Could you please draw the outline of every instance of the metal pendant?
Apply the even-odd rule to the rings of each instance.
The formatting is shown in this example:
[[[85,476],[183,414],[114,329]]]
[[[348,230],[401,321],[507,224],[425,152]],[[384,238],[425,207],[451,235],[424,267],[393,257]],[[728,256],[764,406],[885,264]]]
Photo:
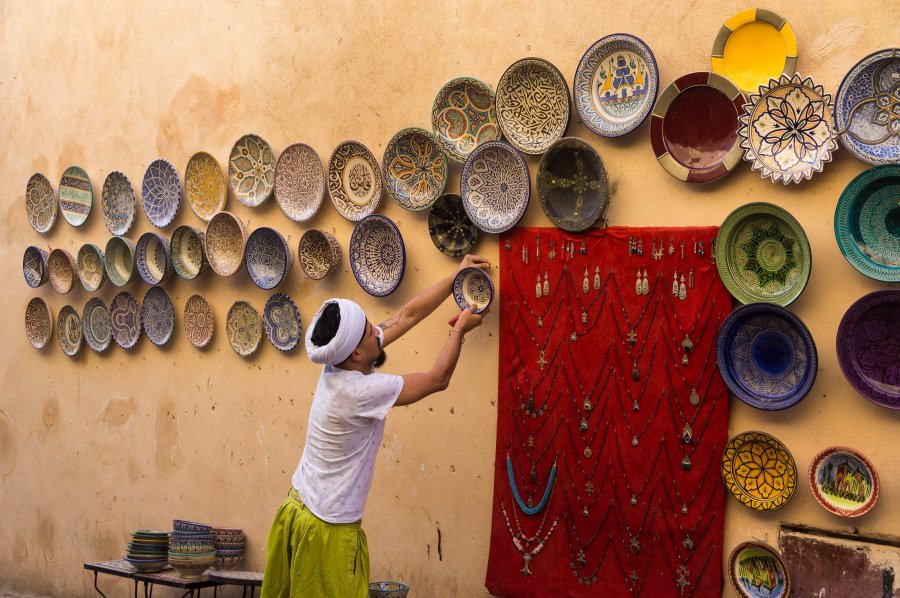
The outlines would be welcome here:
[[[540,298],[542,295],[542,291],[541,278],[539,272],[537,275],[537,280],[535,288],[535,294],[536,298]]]
[[[689,361],[687,353],[683,353],[682,356],[681,362],[683,366],[685,366],[689,365]]]
[[[550,288],[548,279],[548,275],[547,271],[545,271],[543,285],[543,292],[544,296],[548,296],[550,292]]]
[[[589,399],[585,399],[584,404],[583,402],[583,407],[586,412],[590,412],[592,408],[592,405]]]
[[[587,250],[586,243],[585,239],[582,239],[581,242],[580,250],[580,254],[585,255],[587,254]]]
[[[594,491],[594,487],[592,483],[593,482],[588,481],[585,485],[585,490],[588,496],[592,495]]]
[[[672,291],[672,295],[675,297],[679,296],[678,295],[678,279],[677,270],[675,270],[673,276]]]
[[[511,242],[509,238],[508,237],[505,241],[505,249],[507,252],[511,251]]]
[[[635,344],[636,344],[637,336],[633,329],[631,329],[626,336],[626,340],[630,348],[634,348]]]
[[[590,447],[586,447],[583,452],[585,458],[590,458],[592,455],[592,449],[591,451]]]
[[[640,543],[637,538],[638,537],[632,536],[630,542],[630,548],[633,553],[637,554],[640,550]]]
[[[688,512],[688,507],[686,503],[683,503],[681,510],[682,514],[685,514],[685,516]]]
[[[633,447],[634,446],[637,447],[639,442],[638,439],[637,435],[633,436],[631,443]]]
[[[684,540],[682,541],[682,545],[688,550],[693,550],[694,546],[694,542],[690,539],[689,535],[686,534]]]
[[[670,238],[669,241],[668,254],[670,255],[674,255],[675,249],[674,243],[674,239]]]
[[[539,353],[539,357],[537,361],[537,363],[539,366],[540,370],[543,370],[545,365],[548,363],[545,359],[545,357],[544,350],[540,350]]]
[[[686,288],[684,275],[682,274],[680,278],[680,282],[678,296],[679,300],[684,301],[686,298]]]
[[[689,353],[693,350],[694,346],[693,342],[691,340],[688,335],[685,335],[685,338],[681,341],[681,345],[685,352]]]
[[[586,563],[586,556],[583,550],[581,549],[577,552],[576,558],[576,562],[579,568],[582,568]]]
[[[548,259],[550,260],[554,260],[556,256],[555,244],[554,240],[549,243],[550,249],[548,253]]]
[[[529,396],[527,402],[527,411],[530,412],[534,412],[535,410],[535,406],[533,394],[529,394]]]
[[[538,327],[541,328],[543,327],[543,321],[541,317],[538,317],[537,320]]]
[[[588,319],[588,315],[586,310],[583,310],[581,314],[581,323],[583,324],[587,324]]]
[[[643,275],[642,286],[642,295],[648,296],[649,292],[648,274],[645,268]]]
[[[532,497],[529,497],[527,501],[527,505],[529,509],[532,509],[534,505],[533,506],[533,501]]]
[[[696,389],[692,389],[691,392],[689,402],[690,400],[691,406],[692,405],[696,406],[700,404],[700,397]]]
[[[639,381],[640,379],[640,373],[638,369],[637,363],[635,360],[633,363],[632,377],[635,382]]]
[[[635,287],[635,292],[638,296],[642,295],[642,290],[641,271],[638,267],[636,278]]]
[[[533,435],[529,435],[529,437],[527,443],[528,448],[533,449],[535,444]]]
[[[690,445],[693,441],[693,430],[689,424],[685,424],[685,425],[682,431],[682,440],[683,444]]]
[[[588,517],[589,515],[588,507],[587,506],[583,506],[583,510],[582,513],[584,517]]]
[[[585,417],[583,417],[580,423],[580,431],[583,433],[587,432],[588,428],[588,423]]]
[[[593,283],[594,289],[595,291],[599,291],[601,286],[601,282],[599,272],[599,266],[598,266],[596,267],[595,268],[595,273]]]
[[[637,498],[635,494],[632,494],[630,498],[630,503],[632,506],[636,506],[638,501],[637,502]]]
[[[577,338],[577,336],[575,332],[573,331],[570,336],[570,341],[572,342],[576,342]]]
[[[532,555],[527,553],[523,553],[524,566],[520,571],[523,575],[528,576],[532,575],[532,573],[529,569],[529,565]]]
[[[689,456],[685,455],[682,460],[681,465],[682,469],[686,471],[690,471],[692,466],[692,463]]]
[[[639,403],[637,399],[636,398],[633,402],[633,410],[636,412],[640,411],[640,407]]]
[[[532,484],[536,484],[538,480],[537,477],[536,467],[533,463],[532,466],[530,473],[530,480]]]
[[[584,272],[583,284],[582,289],[583,287],[583,293],[586,294],[589,292],[590,285],[589,280],[589,273],[587,269],[585,269]]]
[[[536,260],[540,261],[540,237],[538,234],[536,237],[536,249],[535,253],[536,257]]]

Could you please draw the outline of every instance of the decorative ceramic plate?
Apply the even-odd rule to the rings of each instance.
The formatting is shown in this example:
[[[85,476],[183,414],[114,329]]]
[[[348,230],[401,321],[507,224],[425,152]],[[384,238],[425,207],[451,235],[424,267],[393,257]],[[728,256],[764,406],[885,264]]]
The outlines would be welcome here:
[[[141,333],[141,308],[133,294],[123,290],[115,296],[110,305],[110,326],[113,338],[119,346],[125,349],[131,349],[137,342]]]
[[[358,221],[376,210],[380,202],[382,191],[382,176],[375,157],[366,146],[356,141],[349,140],[342,143],[335,148],[329,160],[327,174],[327,185],[332,202],[339,213],[345,218],[351,221]]]
[[[447,156],[430,133],[420,128],[412,127],[401,130],[393,136],[385,149],[382,163],[383,175],[387,189],[395,201],[406,210],[419,211],[429,208],[446,187],[449,165]]]
[[[489,307],[493,299],[494,293],[493,285],[489,275],[483,269],[470,267],[459,271],[454,279],[452,290],[454,299],[461,310],[466,310],[472,305],[476,306],[475,313],[482,313]]]
[[[89,292],[97,291],[102,285],[106,277],[106,273],[104,256],[100,248],[93,244],[88,243],[81,246],[76,257],[76,268],[78,277],[84,289]]]
[[[104,254],[105,267],[110,280],[115,286],[123,286],[128,283],[132,279],[135,267],[134,260],[134,244],[129,238],[117,236],[108,240]]]
[[[809,467],[808,480],[811,492],[819,504],[828,511],[841,517],[858,517],[868,512],[874,507],[879,495],[880,485],[877,473],[873,465],[865,455],[851,448],[837,446],[826,448],[814,457]]]
[[[869,55],[854,66],[844,78],[835,97],[834,115],[835,127],[840,133],[840,139],[844,147],[860,160],[874,165],[900,163],[900,48],[892,48],[879,51]]]
[[[882,165],[870,169],[855,177],[842,192],[835,211],[834,225],[837,242],[845,258],[860,272],[873,279],[888,282],[900,282],[900,203],[900,165]]]
[[[64,171],[59,184],[59,207],[65,220],[72,226],[79,227],[86,221],[92,208],[93,200],[93,188],[87,172],[79,166],[71,166]]]
[[[30,246],[26,248],[23,257],[23,273],[25,280],[29,287],[34,288],[38,288],[47,281],[49,272],[47,264],[47,260],[49,255],[47,251],[35,246]]]
[[[172,222],[180,206],[181,198],[181,183],[177,172],[173,165],[167,160],[160,158],[150,163],[144,175],[142,186],[142,203],[143,209],[149,221],[158,228],[164,228]]]
[[[44,347],[52,336],[53,328],[53,321],[52,316],[48,307],[44,300],[39,297],[33,297],[27,305],[25,315],[25,327],[26,335],[33,348],[40,349]]]
[[[796,488],[797,478],[796,464],[788,449],[776,438],[763,432],[752,431],[739,434],[732,438],[726,446],[722,459],[722,472],[725,484],[731,494],[744,505],[758,511],[772,511],[784,506],[791,498]]]
[[[807,328],[800,319],[785,308],[768,303],[753,303],[738,308],[728,316],[719,331],[717,339],[716,360],[720,372],[727,386],[736,397],[747,404],[766,411],[776,411],[792,406],[804,398],[815,380],[817,372],[817,353],[815,343]]]
[[[228,312],[226,323],[226,334],[233,350],[239,355],[246,357],[255,352],[259,345],[262,335],[262,322],[258,313],[250,304],[244,301],[236,301]]]
[[[172,267],[181,278],[187,280],[194,280],[208,265],[204,247],[205,243],[205,233],[185,225],[176,228],[173,233],[170,248],[171,252],[170,256]]]
[[[399,228],[388,218],[381,215],[370,215],[361,220],[355,227],[351,236],[349,251],[350,265],[357,282],[369,294],[380,297],[389,295],[400,285],[405,269],[405,246]]]
[[[161,236],[152,232],[147,232],[140,237],[135,248],[135,259],[137,270],[141,279],[149,285],[156,285],[163,281],[169,272],[169,257],[168,242]]]
[[[461,177],[461,198],[467,215],[474,225],[484,232],[493,233],[501,233],[515,226],[526,211],[530,196],[530,176],[527,164],[521,154],[509,144],[497,141],[480,145],[470,155],[464,166]]]
[[[30,178],[26,187],[26,212],[32,228],[39,233],[46,233],[52,228],[57,216],[57,198],[48,179],[43,174],[35,173]]]
[[[271,343],[281,351],[291,351],[299,342],[302,332],[302,325],[300,315],[295,303],[289,296],[283,293],[276,293],[269,298],[264,307],[264,324],[265,332]]]
[[[124,235],[132,226],[135,218],[136,200],[134,190],[128,177],[121,172],[113,171],[105,179],[102,192],[101,205],[105,225],[112,234],[118,236]]]
[[[526,58],[513,63],[500,78],[496,94],[496,108],[499,127],[505,139],[521,152],[534,155],[543,153],[556,141],[563,137],[568,126],[570,101],[568,87],[560,71],[548,61],[538,58]]]
[[[740,146],[745,150],[744,159],[752,163],[752,169],[760,172],[763,178],[770,177],[773,182],[798,183],[805,179],[810,179],[815,172],[821,172],[824,164],[831,161],[831,152],[837,148],[831,110],[831,95],[825,93],[823,87],[814,83],[811,78],[801,79],[800,75],[796,74],[791,77],[784,75],[777,81],[773,79],[768,86],[761,86],[759,93],[752,93],[745,113],[740,116]]]
[[[110,344],[112,338],[109,309],[101,299],[94,297],[87,302],[84,308],[82,316],[82,326],[84,338],[88,345],[96,352],[102,352],[106,350]]]
[[[334,235],[326,231],[311,229],[302,234],[299,244],[298,253],[301,267],[306,275],[310,278],[316,280],[323,278],[332,271],[337,269],[341,262],[341,254],[340,247]]]
[[[610,197],[608,177],[603,161],[594,148],[579,138],[569,137],[557,141],[542,157],[538,167],[537,182],[537,192],[543,211],[555,226],[570,232],[581,232],[591,227],[605,215]]]
[[[314,149],[302,142],[290,146],[283,151],[277,162],[275,170],[275,198],[283,213],[291,220],[297,222],[305,222],[314,216],[322,205],[325,193],[325,178],[322,162]]]
[[[477,242],[479,233],[478,229],[467,216],[460,195],[448,193],[439,197],[430,210],[428,220],[428,228],[431,239],[439,251],[450,257],[459,257],[471,252]]]
[[[720,276],[727,289],[739,302],[748,303],[762,301],[785,306],[795,300],[805,288],[811,269],[811,254],[809,241],[799,222],[785,210],[772,204],[757,202],[739,207],[726,217],[719,230],[715,250],[716,264]]]
[[[199,348],[205,347],[210,341],[213,335],[214,329],[214,318],[213,313],[209,304],[203,296],[199,295],[192,295],[186,302],[184,310],[184,327],[185,333],[191,343],[195,346]]]
[[[60,347],[66,355],[71,356],[76,355],[81,347],[82,341],[82,322],[80,317],[71,305],[65,305],[60,311],[57,322],[57,339]]]
[[[272,228],[262,227],[255,230],[249,237],[246,244],[245,256],[248,273],[255,284],[262,289],[269,290],[279,285],[285,279],[291,268],[292,258],[289,246],[282,235]]]
[[[574,105],[582,121],[593,132],[604,137],[616,137],[624,135],[637,128],[649,116],[657,96],[659,81],[658,67],[654,56],[649,47],[637,37],[626,34],[613,34],[600,39],[587,50],[578,64],[573,85]]]
[[[268,143],[258,135],[248,134],[240,138],[233,146],[230,154],[228,174],[230,184],[236,198],[243,204],[249,207],[255,207],[267,200],[272,193],[275,183],[275,169],[276,161],[273,151]]]
[[[732,586],[736,593],[743,598],[789,598],[791,591],[791,586],[789,570],[780,555],[773,549],[766,544],[754,542],[745,542],[736,547],[732,552],[729,559],[728,570]]]
[[[495,96],[491,87],[479,80],[471,77],[460,77],[448,81],[437,94],[433,103],[431,121],[435,137],[452,159],[458,162],[465,162],[472,151],[482,143],[499,140],[501,136],[495,105]]]
[[[776,79],[782,75],[791,76],[796,71],[797,59],[797,43],[792,27],[786,20],[774,12],[759,8],[752,8],[740,12],[726,21],[715,39],[712,52],[712,70],[734,82],[743,91],[753,93],[772,79]]]
[[[224,174],[215,158],[206,152],[197,152],[189,159],[185,172],[185,192],[187,203],[198,217],[205,221],[209,221],[214,214],[224,209],[227,198],[227,187]]]
[[[222,276],[230,276],[237,272],[243,263],[247,238],[247,234],[243,222],[231,213],[222,211],[216,214],[209,222],[205,237],[205,251],[209,264],[216,273]]]
[[[152,286],[145,295],[142,306],[141,317],[145,333],[152,343],[158,346],[165,345],[170,339],[174,329],[175,321],[175,313],[172,301],[167,292],[160,286]]]
[[[845,376],[852,386],[867,399],[879,405],[900,410],[900,334],[900,290],[882,290],[865,295],[854,303],[843,316],[837,331],[837,347],[838,361]]]
[[[696,72],[679,77],[661,93],[652,111],[650,136],[655,156],[664,169],[677,179],[691,183],[710,182],[724,177],[740,163],[742,151],[738,141],[739,118],[744,112],[745,99],[740,90],[728,79],[715,73]]]
[[[67,251],[57,248],[51,251],[48,256],[47,263],[49,281],[54,290],[61,294],[65,294],[71,291],[74,287],[76,276],[74,263],[72,258]]]

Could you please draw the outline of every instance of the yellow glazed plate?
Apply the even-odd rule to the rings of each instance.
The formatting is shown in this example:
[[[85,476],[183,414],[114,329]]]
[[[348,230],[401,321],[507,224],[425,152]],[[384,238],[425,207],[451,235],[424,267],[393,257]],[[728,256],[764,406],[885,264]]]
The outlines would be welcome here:
[[[785,505],[793,495],[797,484],[797,474],[796,463],[785,445],[776,438],[763,432],[749,431],[737,435],[731,439],[725,449],[722,459],[722,474],[726,487],[733,496],[747,507],[759,511],[773,511]]]
[[[757,92],[760,85],[765,85],[772,79],[777,79],[783,74],[789,76],[795,74],[797,62],[797,45],[793,29],[785,19],[772,11],[756,8],[743,11],[730,18],[721,28],[715,40],[712,52],[712,71],[731,79],[742,91]]]

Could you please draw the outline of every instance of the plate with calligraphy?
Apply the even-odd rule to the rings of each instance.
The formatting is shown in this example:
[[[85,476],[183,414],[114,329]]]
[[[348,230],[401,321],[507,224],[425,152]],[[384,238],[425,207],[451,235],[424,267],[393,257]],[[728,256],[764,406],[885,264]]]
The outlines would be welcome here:
[[[268,199],[272,193],[275,185],[275,171],[276,161],[271,145],[258,135],[252,134],[246,134],[236,141],[231,151],[229,162],[228,174],[229,182],[236,198],[244,205],[250,207],[256,207]]]
[[[458,162],[465,162],[472,151],[482,143],[499,140],[501,136],[497,115],[494,92],[489,85],[475,78],[469,77],[458,77],[447,82],[438,93],[433,103],[431,119],[433,131],[436,139],[452,159]]]
[[[715,39],[712,51],[712,70],[730,79],[745,92],[756,92],[761,85],[767,84],[769,80],[784,75],[790,76],[795,73],[797,62],[797,44],[794,32],[787,20],[772,11],[759,8],[751,8],[738,13],[724,23]]]
[[[383,184],[381,171],[375,157],[367,147],[358,141],[348,140],[338,145],[332,153],[328,163],[327,176],[327,185],[332,202],[339,214],[348,220],[355,222],[376,211],[381,201]]]
[[[568,87],[560,71],[548,61],[538,58],[525,58],[514,63],[503,73],[497,86],[496,99],[496,108],[499,126],[504,138],[519,151],[532,155],[541,154],[564,135],[569,121],[570,103]]]
[[[891,48],[878,51],[862,59],[845,76],[835,96],[834,113],[835,129],[840,132],[839,138],[843,146],[858,159],[873,165],[900,163],[900,48]]]
[[[822,171],[824,164],[832,160],[831,154],[837,147],[833,119],[830,109],[831,95],[824,92],[823,86],[815,84],[811,78],[804,79],[797,73],[791,77],[783,74],[779,80],[772,79],[767,86],[761,86],[758,93],[751,94],[745,112],[740,117],[741,126],[739,132],[745,160],[752,164],[752,169],[759,172],[763,178],[771,178],[772,182],[795,183],[811,178],[814,173]]]
[[[837,336],[837,349],[838,361],[845,376],[855,390],[876,404],[894,409],[900,409],[900,321],[900,290],[893,289],[873,292],[857,300],[845,313],[838,327]]]
[[[851,518],[863,515],[873,508],[879,496],[880,486],[879,478],[873,465],[865,455],[851,448],[837,446],[824,449],[814,457],[809,467],[808,480],[811,492],[819,504],[828,511],[839,516]]]
[[[725,484],[732,496],[749,508],[759,511],[772,511],[781,508],[788,502],[795,492],[797,483],[797,472],[795,460],[784,444],[775,437],[763,432],[749,431],[734,436],[727,445],[722,457],[722,473]]]
[[[369,294],[380,297],[389,295],[398,287],[404,274],[406,257],[404,241],[398,228],[388,217],[375,214],[366,217],[357,224],[352,232],[349,249],[349,256],[351,269],[359,285]]]
[[[482,144],[471,153],[463,168],[460,185],[462,202],[467,215],[474,225],[484,232],[493,233],[505,232],[516,225],[527,209],[531,191],[530,176],[527,164],[519,151],[501,140]]]
[[[787,598],[791,592],[791,581],[788,568],[778,552],[766,544],[755,542],[744,542],[736,547],[732,552],[729,559],[728,572],[732,586],[736,593],[743,598]]]
[[[119,346],[125,349],[131,349],[136,344],[140,337],[142,327],[141,318],[141,307],[133,294],[127,291],[122,291],[115,296],[110,305],[110,325],[113,338]]]
[[[232,306],[227,314],[226,325],[226,335],[233,350],[242,357],[246,357],[254,353],[259,346],[262,335],[263,324],[258,312],[247,301],[237,301]]]
[[[221,168],[213,156],[205,152],[196,152],[189,160],[185,170],[184,182],[186,201],[196,215],[204,221],[208,221],[218,212],[225,208],[227,197],[227,184]]]
[[[386,146],[382,163],[383,175],[386,187],[397,204],[410,211],[421,211],[429,208],[445,189],[448,177],[449,164],[447,156],[429,132],[421,128],[412,127],[401,130],[393,136]]]
[[[716,350],[716,362],[724,381],[734,395],[743,402],[756,408],[769,411],[785,409],[797,403],[806,396],[815,380],[817,372],[817,350],[809,330],[799,318],[783,307],[767,303],[752,303],[738,308],[728,316],[719,331]]]
[[[834,225],[838,246],[846,259],[861,273],[873,279],[886,282],[900,282],[900,205],[897,200],[900,195],[900,165],[881,165],[870,169],[858,175],[849,183],[840,196],[835,210]]]
[[[616,137],[624,135],[637,128],[650,114],[657,96],[659,81],[657,62],[650,48],[639,38],[626,34],[614,34],[602,38],[593,44],[584,54],[577,67],[573,84],[574,105],[582,121],[592,132],[605,137]]]
[[[537,180],[537,191],[541,206],[545,214],[558,227],[569,232],[581,232],[591,227],[605,215],[609,200],[609,185],[607,171],[599,154],[592,146],[578,138],[570,137],[556,141],[542,157],[538,167]]]
[[[439,197],[430,210],[428,218],[428,226],[430,238],[439,251],[450,257],[460,257],[472,251],[478,239],[479,233],[478,229],[471,221],[467,215],[460,196],[452,193],[448,193]]]
[[[727,216],[720,227],[715,248],[716,265],[722,281],[731,294],[741,303],[766,302],[786,306],[795,300],[805,288],[811,271],[811,253],[809,241],[799,222],[787,211],[775,205],[763,202],[744,204]]]

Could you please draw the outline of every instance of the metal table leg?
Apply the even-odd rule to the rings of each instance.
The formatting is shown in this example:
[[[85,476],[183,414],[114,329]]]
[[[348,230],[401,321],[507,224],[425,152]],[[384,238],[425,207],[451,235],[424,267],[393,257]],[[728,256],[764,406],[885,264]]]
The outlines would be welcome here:
[[[99,589],[97,581],[98,577],[98,571],[94,570],[94,589],[104,598],[106,598],[105,594]]]

